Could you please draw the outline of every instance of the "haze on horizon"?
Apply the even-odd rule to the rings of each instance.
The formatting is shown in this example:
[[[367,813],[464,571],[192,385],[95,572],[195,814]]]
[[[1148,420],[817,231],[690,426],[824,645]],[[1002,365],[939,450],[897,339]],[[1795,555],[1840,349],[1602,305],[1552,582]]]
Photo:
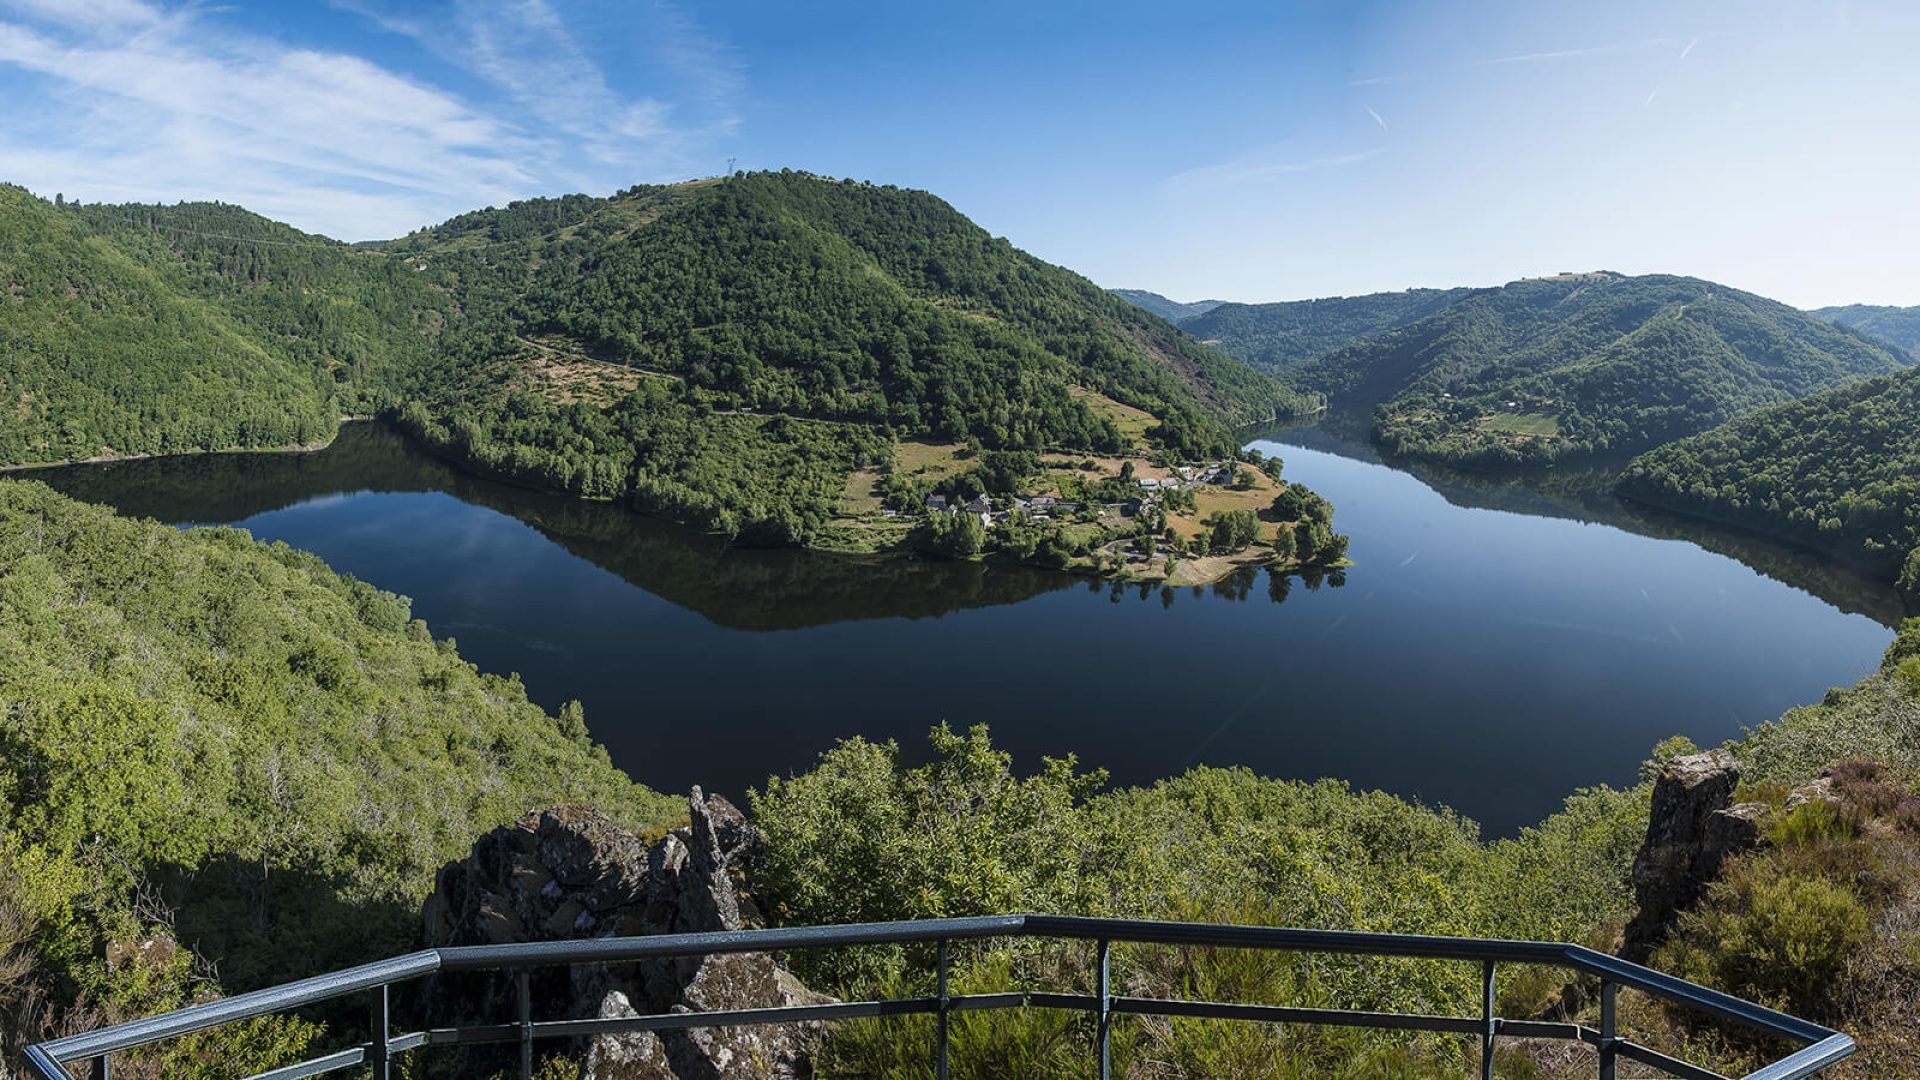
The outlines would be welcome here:
[[[1691,273],[1801,305],[1920,302],[1920,201],[1912,197],[1920,124],[1920,6],[1893,1],[1748,0],[1684,4],[1480,3],[979,4],[957,8],[540,0],[333,0],[213,7],[163,0],[0,0],[0,89],[12,106],[0,136],[0,179],[81,201],[220,199],[341,239],[386,238],[485,204],[752,169],[789,167],[931,190],[1014,244],[1112,286],[1147,288],[1178,299],[1268,300],[1503,281],[1568,270]]]

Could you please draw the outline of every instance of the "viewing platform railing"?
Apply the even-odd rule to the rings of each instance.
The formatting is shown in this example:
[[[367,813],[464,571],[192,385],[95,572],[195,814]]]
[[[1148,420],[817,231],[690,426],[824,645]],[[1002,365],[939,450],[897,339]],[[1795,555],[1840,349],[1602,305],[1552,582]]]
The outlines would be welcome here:
[[[29,1075],[46,1080],[107,1079],[113,1055],[214,1027],[358,995],[369,997],[369,1042],[255,1076],[252,1080],[286,1080],[369,1066],[375,1080],[387,1080],[395,1055],[437,1046],[518,1043],[520,1076],[531,1077],[535,1042],[627,1032],[777,1024],[925,1014],[936,1018],[928,1052],[939,1080],[949,1077],[949,1016],[955,1012],[1024,1008],[1073,1010],[1095,1017],[1088,1072],[1108,1080],[1113,1018],[1130,1015],[1457,1033],[1478,1038],[1481,1076],[1493,1078],[1496,1044],[1502,1037],[1578,1041],[1594,1047],[1602,1080],[1614,1080],[1620,1059],[1643,1063],[1685,1080],[1729,1080],[1722,1075],[1632,1042],[1616,1033],[1616,994],[1623,987],[1782,1039],[1801,1048],[1743,1078],[1781,1080],[1812,1076],[1855,1052],[1852,1038],[1821,1026],[1581,946],[1535,942],[1053,916],[1018,915],[430,949],[32,1046],[25,1053]],[[744,952],[778,952],[910,943],[935,946],[936,990],[932,996],[787,1007],[534,1022],[529,969]],[[1133,997],[1113,994],[1109,971],[1111,947],[1121,943],[1428,959],[1475,965],[1482,1008],[1478,1016],[1444,1016]],[[949,955],[952,942],[998,938],[1092,942],[1095,952],[1092,994],[1043,990],[967,995],[949,993]],[[517,974],[518,1017],[500,1024],[394,1033],[389,1026],[389,988],[437,972],[512,971]],[[1600,1025],[1500,1018],[1495,1011],[1495,977],[1499,965],[1548,965],[1599,979]]]

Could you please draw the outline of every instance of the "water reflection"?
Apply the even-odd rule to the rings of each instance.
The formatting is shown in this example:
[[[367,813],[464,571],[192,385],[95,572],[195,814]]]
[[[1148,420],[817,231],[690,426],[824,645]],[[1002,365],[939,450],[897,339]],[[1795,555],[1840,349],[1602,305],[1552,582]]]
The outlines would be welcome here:
[[[1652,538],[1682,540],[1737,561],[1770,578],[1805,591],[1848,613],[1862,614],[1891,629],[1916,612],[1876,576],[1819,553],[1754,534],[1622,500],[1612,491],[1616,480],[1631,458],[1600,459],[1542,471],[1490,472],[1454,468],[1430,462],[1384,458],[1368,437],[1368,419],[1348,413],[1331,413],[1310,425],[1282,426],[1253,432],[1252,440],[1316,450],[1367,463],[1384,465],[1412,476],[1455,506],[1605,525]]]
[[[614,506],[523,489],[460,472],[381,424],[346,424],[330,448],[311,454],[242,454],[156,459],[37,471],[31,475],[76,498],[112,505],[123,513],[191,524],[239,522],[331,496],[356,493],[444,492],[469,505],[484,507],[520,520],[570,552],[636,586],[728,628],[751,630],[794,629],[856,619],[935,617],[958,610],[1018,602],[1073,585],[1075,578],[1025,567],[882,557],[861,558],[806,551],[740,548],[703,534]]]

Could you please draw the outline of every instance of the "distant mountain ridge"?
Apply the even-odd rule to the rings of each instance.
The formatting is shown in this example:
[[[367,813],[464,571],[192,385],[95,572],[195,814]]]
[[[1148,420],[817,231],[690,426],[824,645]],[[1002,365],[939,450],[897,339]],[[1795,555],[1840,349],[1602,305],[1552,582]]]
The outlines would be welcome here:
[[[1809,313],[1825,321],[1854,330],[1864,335],[1912,352],[1920,350],[1920,306],[1906,307],[1855,304],[1814,309]]]
[[[1470,290],[1430,315],[1291,369],[1285,375],[1295,386],[1325,394],[1334,405],[1375,409],[1375,436],[1389,452],[1482,465],[1543,464],[1557,459],[1644,449],[1712,427],[1747,412],[1859,379],[1899,371],[1910,362],[1907,355],[1780,303],[1700,279],[1665,275],[1629,276],[1600,272],[1520,280],[1498,288]]]
[[[1437,312],[1473,291],[1466,288],[1446,289],[1413,289],[1397,292],[1255,304],[1227,303],[1182,323],[1182,328],[1202,341],[1263,370],[1278,372],[1297,367],[1331,352],[1400,327]]]
[[[1177,325],[1184,321],[1202,315],[1223,303],[1217,300],[1204,300],[1192,302],[1178,302],[1151,291],[1135,289],[1109,289],[1111,293],[1138,307]]]

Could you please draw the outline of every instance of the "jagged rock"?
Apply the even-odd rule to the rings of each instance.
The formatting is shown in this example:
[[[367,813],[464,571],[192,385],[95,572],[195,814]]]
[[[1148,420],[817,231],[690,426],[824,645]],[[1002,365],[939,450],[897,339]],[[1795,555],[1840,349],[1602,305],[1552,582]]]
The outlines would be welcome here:
[[[600,1036],[593,1040],[581,1071],[581,1080],[677,1080],[669,1067],[665,1048],[655,1033],[642,1031]],[[600,1019],[615,1019],[639,1016],[625,995],[618,991],[608,991],[596,1016]]]
[[[1766,808],[1759,803],[1728,807],[1741,774],[1730,752],[1719,749],[1672,759],[1655,782],[1646,837],[1631,871],[1638,911],[1627,927],[1621,955],[1642,963],[1667,934],[1674,916],[1692,906],[1729,857],[1752,848],[1759,840],[1758,823]]]
[[[466,859],[443,868],[422,913],[425,941],[431,946],[738,930],[758,920],[736,880],[764,851],[765,839],[733,804],[693,788],[687,827],[672,830],[650,847],[590,807],[562,806],[534,812],[480,839]],[[531,974],[535,1020],[692,1011],[788,1006],[824,1001],[763,953],[643,962],[638,965],[537,969]],[[745,1077],[793,1078],[811,1076],[810,1049],[820,1029],[789,1026],[599,1036],[590,1041],[583,1077],[685,1080]],[[446,976],[435,981],[426,995],[437,1020],[452,1023],[496,1023],[514,1008],[513,985],[506,976]]]

